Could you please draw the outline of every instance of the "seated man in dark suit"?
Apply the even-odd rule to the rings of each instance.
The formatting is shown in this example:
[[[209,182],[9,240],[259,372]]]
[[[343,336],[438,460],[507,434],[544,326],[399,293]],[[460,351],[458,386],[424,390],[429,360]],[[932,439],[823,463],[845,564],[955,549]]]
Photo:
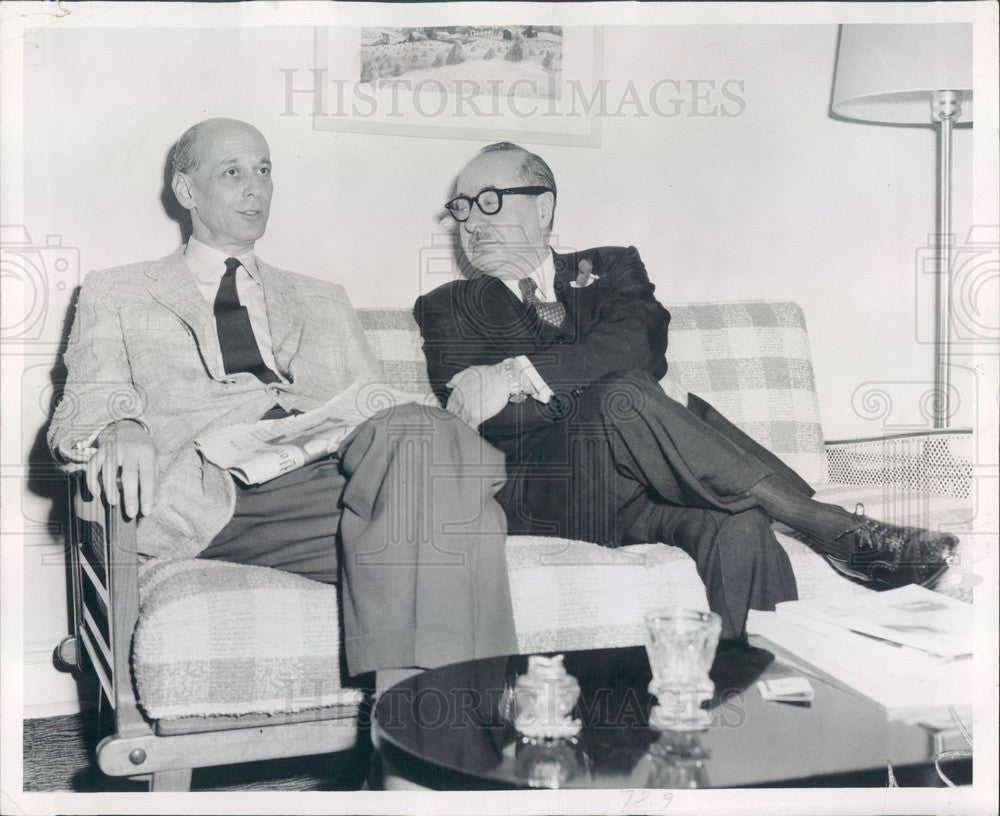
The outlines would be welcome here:
[[[111,504],[123,503],[127,516],[136,517],[139,555],[157,558],[212,558],[282,569],[322,581],[341,582],[347,662],[351,674],[386,668],[426,666],[516,651],[504,552],[505,519],[492,495],[503,480],[503,458],[459,419],[417,404],[400,404],[366,421],[330,457],[248,488],[199,455],[194,440],[207,431],[318,408],[358,379],[382,377],[343,287],[272,267],[256,257],[255,246],[267,224],[273,188],[269,147],[260,132],[244,122],[214,118],[191,127],[174,145],[172,190],[191,217],[191,241],[164,258],[89,274],[82,288],[65,357],[69,377],[49,430],[51,452],[69,470],[84,470],[92,493],[104,489]],[[501,612],[491,618],[477,614],[482,601]],[[462,476],[465,463],[476,464],[476,477]],[[415,436],[422,445],[400,444]]]
[[[548,247],[556,200],[556,181],[544,160],[516,145],[501,142],[483,149],[458,175],[455,197],[445,205],[457,223],[462,251],[472,273],[417,299],[414,313],[421,328],[431,384],[443,405],[460,415],[506,455],[508,480],[498,497],[507,514],[510,532],[565,536],[611,546],[656,541],[680,547],[691,555],[706,586],[710,607],[723,617],[723,636],[741,636],[749,608],[771,610],[777,602],[797,598],[789,560],[770,529],[774,519],[808,535],[815,548],[840,570],[880,588],[935,581],[956,543],[954,536],[884,524],[811,499],[813,491],[799,476],[693,394],[685,405],[667,396],[658,382],[665,374],[669,313],[658,301],[636,248],[602,247],[561,255]]]

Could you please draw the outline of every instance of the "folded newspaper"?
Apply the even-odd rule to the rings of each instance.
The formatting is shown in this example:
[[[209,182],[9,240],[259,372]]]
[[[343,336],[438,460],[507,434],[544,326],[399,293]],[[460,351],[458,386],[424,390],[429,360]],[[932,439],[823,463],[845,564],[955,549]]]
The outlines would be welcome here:
[[[434,407],[440,407],[433,395],[407,393],[382,384],[360,379],[322,406],[307,412],[279,419],[261,420],[225,428],[204,434],[195,440],[196,447],[208,461],[226,470],[247,485],[261,484],[335,452],[343,442],[358,426],[377,413],[394,405],[413,402]]]

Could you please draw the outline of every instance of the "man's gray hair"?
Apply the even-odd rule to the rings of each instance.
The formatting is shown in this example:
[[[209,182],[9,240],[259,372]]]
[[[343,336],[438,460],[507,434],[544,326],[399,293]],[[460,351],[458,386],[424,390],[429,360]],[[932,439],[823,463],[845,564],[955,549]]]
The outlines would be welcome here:
[[[555,200],[557,190],[554,175],[548,164],[539,156],[514,143],[508,142],[501,142],[487,145],[479,153],[484,154],[499,152],[520,152],[524,157],[520,169],[521,178],[530,185],[544,186],[551,189]]]
[[[186,130],[173,146],[171,150],[171,158],[172,174],[187,173],[198,168],[197,142],[200,123],[192,126]]]

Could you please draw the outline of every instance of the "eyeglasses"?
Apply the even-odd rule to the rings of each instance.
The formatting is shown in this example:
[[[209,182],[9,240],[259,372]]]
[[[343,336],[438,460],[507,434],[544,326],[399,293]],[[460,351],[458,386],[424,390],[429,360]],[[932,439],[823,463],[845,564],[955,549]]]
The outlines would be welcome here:
[[[542,186],[524,186],[504,189],[488,188],[483,189],[473,198],[466,196],[458,196],[447,202],[445,206],[456,221],[461,222],[467,221],[471,214],[473,202],[485,215],[492,215],[497,213],[502,209],[503,196],[508,194],[529,195],[537,195],[547,192],[553,192],[550,188]]]

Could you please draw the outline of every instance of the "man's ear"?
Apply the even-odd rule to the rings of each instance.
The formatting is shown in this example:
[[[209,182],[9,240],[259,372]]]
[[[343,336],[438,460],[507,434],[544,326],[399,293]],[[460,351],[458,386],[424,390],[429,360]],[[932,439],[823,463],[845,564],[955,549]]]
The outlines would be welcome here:
[[[194,208],[195,204],[191,180],[183,173],[175,173],[172,179],[171,186],[178,203],[186,209],[190,210]]]
[[[537,196],[536,201],[536,210],[538,214],[539,224],[543,229],[550,229],[552,225],[554,209],[554,195],[550,192],[546,192]]]

